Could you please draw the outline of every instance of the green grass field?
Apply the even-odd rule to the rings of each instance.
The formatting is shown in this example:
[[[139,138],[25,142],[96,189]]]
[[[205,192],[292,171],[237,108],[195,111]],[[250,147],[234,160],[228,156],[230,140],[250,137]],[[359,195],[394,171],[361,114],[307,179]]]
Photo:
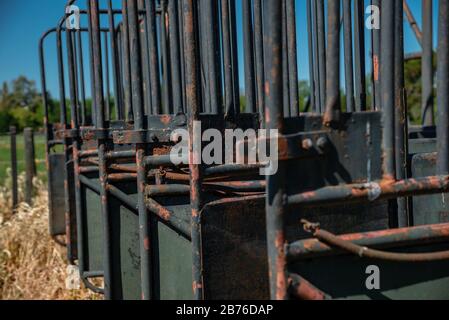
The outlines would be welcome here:
[[[10,140],[10,136],[0,136],[0,185],[3,185],[4,183],[8,168],[11,168],[11,159]],[[34,140],[35,138],[35,144],[36,162],[38,174],[38,177],[46,181],[45,154],[45,139],[44,135],[36,134]],[[17,154],[18,166],[19,174],[24,171],[24,142],[23,135],[17,135]]]

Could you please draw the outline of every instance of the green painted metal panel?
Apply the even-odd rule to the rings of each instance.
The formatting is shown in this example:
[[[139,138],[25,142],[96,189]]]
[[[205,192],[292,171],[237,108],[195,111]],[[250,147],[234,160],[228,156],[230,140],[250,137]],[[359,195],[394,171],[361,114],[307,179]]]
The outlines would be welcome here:
[[[86,268],[86,271],[98,271],[103,270],[103,226],[101,212],[101,206],[100,197],[96,192],[91,190],[84,186],[81,189],[84,201],[84,209],[82,213],[84,222],[83,226],[84,238],[84,256]]]
[[[158,237],[157,247],[159,281],[160,295],[159,299],[166,300],[193,300],[192,281],[192,249],[191,242],[178,234],[170,228],[159,222],[157,223]]]
[[[433,224],[445,222],[449,222],[449,194],[437,194],[433,195],[429,195],[413,197],[413,217],[414,225],[420,225]],[[436,159],[436,153],[427,153],[423,154],[418,154],[412,157],[412,177],[416,178],[435,175]]]
[[[387,300],[408,299],[412,300],[449,299],[449,261],[444,261],[428,263],[399,263],[365,259],[354,256],[342,255],[316,258],[290,265],[290,271],[299,274],[321,290],[328,294],[335,299],[343,299],[364,300],[368,299],[379,300]],[[380,289],[367,290],[366,281],[369,275],[365,271],[371,264],[379,267]],[[389,249],[389,251],[406,252],[426,252],[448,250],[449,244],[435,244],[424,246],[415,246],[398,250]]]

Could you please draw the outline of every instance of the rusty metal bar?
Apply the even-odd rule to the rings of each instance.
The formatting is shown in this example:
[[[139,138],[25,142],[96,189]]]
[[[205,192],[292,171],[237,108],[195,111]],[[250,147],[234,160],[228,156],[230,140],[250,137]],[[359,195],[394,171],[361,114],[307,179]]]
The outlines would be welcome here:
[[[131,90],[132,92],[131,83],[131,63],[130,50],[129,27],[127,5],[127,0],[122,0],[122,17],[123,21],[121,26],[122,26],[121,38],[122,42],[123,68],[123,80],[124,100],[124,104],[127,121],[133,120],[134,115],[133,114],[132,97]]]
[[[447,89],[447,85],[449,82],[449,3],[446,1],[440,1],[439,4],[438,38],[437,85],[438,113],[437,136],[437,146],[438,154],[436,168],[438,174],[445,174],[449,173],[449,92]]]
[[[201,156],[193,146],[193,141],[200,138],[201,132],[195,132],[199,130],[194,130],[194,121],[198,120],[200,111],[199,96],[199,88],[196,86],[200,83],[197,73],[197,40],[195,36],[195,4],[197,3],[192,0],[183,0],[184,28],[184,46],[186,77],[186,94],[187,108],[189,112],[189,133],[190,137],[189,150],[189,165],[191,181],[191,211],[192,215],[191,220],[192,257],[193,265],[193,288],[194,298],[198,300],[204,299],[203,290],[204,290],[201,245],[201,210],[202,206],[201,189],[202,171],[200,166],[195,164],[197,159]]]
[[[316,0],[316,21],[317,27],[316,31],[317,51],[317,60],[319,68],[318,80],[319,84],[320,106],[320,113],[324,113],[326,106],[326,76],[327,72],[326,59],[326,44],[325,38],[326,34],[326,30],[324,14],[324,0]]]
[[[403,0],[403,8],[410,26],[412,29],[419,44],[422,46],[423,36],[422,32],[421,32],[410,8],[408,5],[407,0]]]
[[[430,225],[406,228],[384,230],[378,231],[342,235],[338,236],[340,240],[349,241],[360,246],[367,246],[386,249],[392,247],[398,248],[405,247],[418,243],[431,243],[443,241],[449,236],[449,223],[442,224]],[[307,239],[294,242],[288,245],[288,259],[293,262],[299,259],[306,259],[321,256],[343,254],[345,252],[332,247],[324,243],[317,239]]]
[[[359,256],[360,258],[364,258],[388,261],[397,262],[405,262],[409,263],[412,262],[418,263],[419,262],[431,262],[436,261],[449,260],[449,251],[443,251],[427,253],[403,253],[389,252],[372,249],[365,246],[361,246],[349,241],[344,240],[325,230],[320,229],[319,224],[314,224],[304,220],[302,220],[304,227],[308,232],[312,233],[315,238],[333,247],[338,248],[351,254]]]
[[[113,282],[113,260],[111,226],[109,208],[109,194],[107,190],[108,180],[107,162],[105,155],[107,152],[107,142],[105,138],[98,139],[99,173],[100,185],[101,207],[103,222],[103,228],[104,232],[103,237],[103,255],[104,285],[105,299],[109,300],[114,298],[115,287],[116,283]],[[91,66],[93,70],[93,80],[96,120],[96,128],[103,131],[106,127],[105,114],[105,105],[103,87],[103,69],[102,62],[100,26],[99,15],[99,3],[95,0],[88,0],[88,12],[91,43],[91,49],[92,55]]]
[[[113,69],[112,67],[113,74],[114,96],[115,106],[117,119],[121,120],[124,119],[122,109],[120,105],[121,101],[121,96],[120,98],[121,93],[120,80],[119,75],[120,77],[120,69],[118,48],[117,41],[115,25],[115,18],[113,12],[112,0],[108,0],[108,9],[107,9],[109,21],[109,32],[111,47],[112,56],[112,61]]]
[[[260,116],[259,121],[261,126],[265,125],[264,124],[264,113],[265,109],[264,100],[264,79],[265,81],[264,72],[264,66],[263,62],[264,58],[263,45],[263,19],[262,0],[255,0],[253,4],[254,8],[254,40],[255,62],[256,81],[257,101],[257,110]],[[296,35],[296,29],[295,32]]]
[[[317,288],[305,279],[300,276],[296,274],[289,274],[289,293],[293,296],[301,300],[324,300],[330,298],[326,294]]]
[[[381,98],[380,75],[380,56],[381,52],[380,47],[380,29],[373,28],[371,33],[372,37],[371,45],[372,55],[372,61],[373,99],[373,110],[381,110]],[[372,0],[371,3],[374,6],[381,9],[381,0]]]
[[[148,114],[152,114],[156,115],[160,113],[162,107],[161,104],[161,98],[160,77],[158,61],[158,57],[159,47],[157,43],[156,18],[156,5],[154,1],[149,0],[145,0],[146,19],[147,23],[148,37],[149,61],[150,80],[152,103],[152,112],[147,111]]]
[[[432,9],[433,7],[432,0],[423,0],[422,5],[422,30],[423,34],[422,41],[422,46],[423,50],[421,63],[422,83],[422,122],[423,126],[434,126],[434,109],[433,86],[434,82],[433,79],[434,75],[433,64],[433,26]]]
[[[286,21],[287,43],[288,66],[290,105],[290,112],[292,117],[297,117],[299,114],[299,107],[298,68],[297,55],[296,22],[296,10],[295,1],[286,1]]]
[[[394,199],[400,197],[414,196],[441,193],[447,192],[449,187],[449,176],[441,175],[443,176],[432,176],[423,178],[409,179],[399,181],[391,180],[385,180],[376,182],[325,187],[314,191],[289,196],[288,201],[289,205],[296,206],[314,206],[319,205],[326,206],[332,204],[337,204],[370,201],[377,201],[383,199]]]
[[[315,45],[314,36],[315,33],[314,28],[314,20],[312,20],[315,15],[311,13],[314,7],[311,2],[311,0],[307,0],[306,4],[307,18],[308,43],[309,67],[309,73],[310,95],[310,106],[312,111],[316,112],[317,105],[316,82],[316,73],[317,75],[316,68],[317,64],[315,62],[316,55],[315,52],[315,48],[314,43]]]
[[[407,109],[406,111],[406,95],[404,73],[404,52],[403,5],[401,0],[395,0],[395,46],[394,71],[395,75],[394,79],[395,97],[395,116],[395,152],[396,180],[402,180],[407,178],[408,167],[407,166],[408,144]],[[405,227],[409,225],[407,202],[407,198],[398,198],[397,203],[397,225],[400,227]]]
[[[245,80],[245,86],[246,108],[245,112],[250,113],[254,113],[256,110],[255,75],[254,59],[254,41],[253,43],[254,35],[252,13],[251,4],[251,0],[242,0],[242,14],[243,18],[242,21],[243,26],[244,56]]]
[[[355,69],[355,110],[359,112],[362,111],[366,111],[366,77],[365,54],[365,36],[364,29],[365,31],[364,14],[364,0],[354,0],[354,35]]]
[[[382,113],[383,129],[382,148],[384,153],[382,166],[384,179],[395,179],[395,135],[394,128],[395,124],[394,109],[395,96],[394,87],[394,33],[390,31],[394,29],[394,12],[395,10],[394,1],[383,1],[381,11],[381,82],[382,104]]]
[[[277,173],[272,176],[267,176],[266,212],[268,257],[269,262],[270,294],[271,298],[283,300],[287,298],[287,285],[286,262],[284,246],[286,240],[284,230],[284,222],[283,218],[284,208],[284,170],[282,163]],[[265,18],[264,25],[264,39],[266,76],[266,89],[265,93],[266,113],[266,128],[279,130],[282,134],[283,126],[283,111],[279,103],[282,99],[283,92],[282,83],[282,24],[278,22],[282,19],[282,2],[275,0],[265,0],[264,5]]]
[[[346,99],[346,112],[355,112],[354,101],[354,79],[353,58],[352,35],[352,24],[351,1],[349,0],[344,0],[342,4],[343,4],[344,35],[344,50],[345,72]],[[357,15],[357,12],[354,13]]]
[[[235,14],[235,1],[229,0],[221,0],[221,11],[222,31],[224,74],[225,90],[225,116],[228,117],[233,118],[240,113],[240,99],[238,73],[237,48],[237,40]]]
[[[340,28],[340,1],[336,0],[328,0],[327,4],[328,16],[327,24],[328,30],[326,64],[326,108],[323,121],[325,125],[330,126],[340,121],[341,106],[340,105]]]
[[[175,114],[181,113],[185,112],[184,111],[182,96],[182,85],[181,60],[182,60],[180,47],[181,43],[180,39],[179,18],[178,8],[179,6],[179,1],[174,1],[172,0],[168,2],[169,33],[170,52],[171,72],[171,78],[172,80],[171,85],[173,100],[173,109]]]

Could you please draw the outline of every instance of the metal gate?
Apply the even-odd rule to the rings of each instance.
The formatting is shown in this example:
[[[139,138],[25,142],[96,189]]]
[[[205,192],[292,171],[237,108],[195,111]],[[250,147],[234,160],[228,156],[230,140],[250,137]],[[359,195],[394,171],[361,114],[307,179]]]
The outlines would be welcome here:
[[[380,11],[380,29],[365,30],[364,1],[221,0],[217,1],[123,0],[121,8],[115,8],[112,1],[68,1],[67,6],[78,5],[81,25],[79,29],[68,28],[65,20],[75,12],[67,12],[56,25],[42,36],[40,47],[43,92],[46,92],[45,41],[50,34],[56,34],[60,96],[60,122],[51,124],[45,95],[51,233],[66,235],[69,263],[77,264],[86,287],[104,294],[106,299],[206,299],[439,298],[448,298],[448,216],[444,196],[449,187],[448,105],[447,78],[449,4],[439,2],[438,89],[438,123],[435,128],[433,111],[432,18],[431,1],[423,0],[424,23],[422,32],[412,23],[422,44],[423,112],[424,126],[408,128],[404,64],[404,7],[410,22],[413,15],[404,1],[371,1]],[[223,136],[227,129],[278,129],[278,137],[246,137],[241,145],[233,145],[233,151],[243,160],[252,145],[277,143],[278,170],[275,175],[261,176],[258,172],[268,164],[262,160],[208,165],[194,160],[202,157],[192,141],[202,141],[204,131],[213,128]],[[310,95],[304,103],[299,102],[297,32],[307,32]],[[374,294],[364,286],[365,267],[376,263],[385,275],[382,289]],[[170,155],[177,143],[172,136],[179,128],[189,131],[188,155],[175,165]],[[296,22],[299,6],[306,11],[307,24]],[[91,278],[103,277],[104,289],[92,285]],[[373,78],[366,80],[368,51]],[[344,87],[341,83],[340,64],[344,64]],[[51,151],[60,144],[64,152]],[[238,76],[243,64],[243,82]],[[366,49],[367,35],[372,44]]]

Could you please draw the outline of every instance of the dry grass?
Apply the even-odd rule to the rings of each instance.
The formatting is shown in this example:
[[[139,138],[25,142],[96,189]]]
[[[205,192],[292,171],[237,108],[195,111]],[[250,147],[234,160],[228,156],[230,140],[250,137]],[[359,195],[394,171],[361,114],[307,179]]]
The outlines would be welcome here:
[[[46,186],[36,179],[35,184],[36,194],[32,208],[23,202],[14,214],[11,211],[11,191],[4,187],[0,187],[0,299],[48,300],[53,299],[69,300],[90,299],[96,299],[100,297],[85,289],[75,290],[66,290],[65,283],[67,262],[65,258],[66,254],[65,249],[54,243],[48,232],[48,207]],[[23,175],[19,180],[19,186],[23,186]],[[6,186],[11,185],[7,181]]]

